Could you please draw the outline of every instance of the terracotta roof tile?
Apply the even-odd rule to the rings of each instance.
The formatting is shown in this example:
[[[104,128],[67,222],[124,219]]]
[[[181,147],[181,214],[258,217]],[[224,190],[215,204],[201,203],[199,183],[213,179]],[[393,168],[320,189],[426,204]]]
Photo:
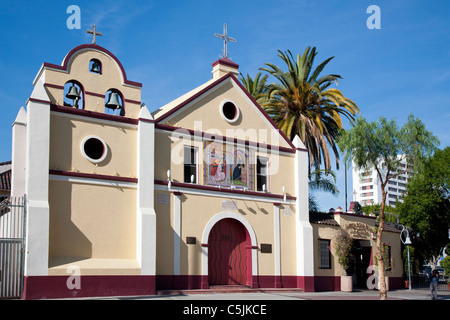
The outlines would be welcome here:
[[[335,226],[339,226],[339,225],[333,217],[326,213],[314,212],[310,212],[309,214],[309,218],[311,223],[323,224]]]
[[[0,190],[11,190],[11,170],[9,170],[0,174]]]

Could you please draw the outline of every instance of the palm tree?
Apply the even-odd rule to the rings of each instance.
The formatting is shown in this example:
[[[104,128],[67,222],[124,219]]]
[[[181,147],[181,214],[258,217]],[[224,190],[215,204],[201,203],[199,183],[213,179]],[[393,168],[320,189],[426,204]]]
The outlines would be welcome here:
[[[261,76],[263,75],[259,71],[253,80],[248,73],[246,77],[241,73],[239,79],[242,83],[245,88],[260,105],[264,104],[266,100],[268,88],[267,81],[268,75]]]
[[[309,193],[309,210],[313,212],[319,212],[319,206],[316,199],[312,193],[315,191],[319,191],[328,192],[335,196],[339,195],[339,190],[335,184],[336,182],[336,176],[334,172],[330,170],[319,169],[309,174],[309,182],[308,184],[310,192]],[[325,173],[325,176],[322,175]]]
[[[355,114],[359,113],[359,109],[355,102],[343,96],[342,92],[335,88],[329,88],[332,84],[343,77],[336,74],[330,74],[319,77],[323,69],[334,57],[330,57],[313,69],[314,58],[317,54],[316,48],[307,47],[303,54],[294,59],[290,51],[284,52],[279,51],[279,57],[284,61],[288,68],[286,73],[273,63],[266,63],[266,67],[260,69],[275,77],[280,82],[270,84],[266,94],[266,101],[261,105],[284,133],[292,140],[298,135],[309,151],[309,168],[314,167],[318,170],[323,160],[325,170],[331,170],[330,152],[328,146],[332,147],[336,160],[336,167],[339,168],[339,154],[336,143],[339,132],[343,127],[341,115],[353,122]]]

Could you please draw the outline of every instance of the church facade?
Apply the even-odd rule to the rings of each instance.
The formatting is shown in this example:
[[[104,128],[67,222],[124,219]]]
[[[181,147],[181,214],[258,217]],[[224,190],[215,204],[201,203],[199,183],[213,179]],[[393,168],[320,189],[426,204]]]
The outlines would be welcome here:
[[[43,63],[33,83],[34,89],[24,108],[20,110],[13,128],[12,196],[27,195],[26,241],[24,291],[24,299],[124,295],[153,295],[159,290],[207,289],[217,285],[236,285],[257,288],[295,288],[311,291],[323,288],[335,290],[342,272],[336,264],[324,271],[318,267],[318,240],[326,227],[333,231],[337,225],[321,225],[311,220],[308,207],[308,153],[298,137],[292,142],[283,134],[237,79],[239,65],[223,57],[212,64],[212,79],[152,113],[141,101],[141,84],[128,79],[125,70],[113,53],[95,44],[85,44],[72,49],[60,64]],[[333,285],[322,285],[331,281]]]

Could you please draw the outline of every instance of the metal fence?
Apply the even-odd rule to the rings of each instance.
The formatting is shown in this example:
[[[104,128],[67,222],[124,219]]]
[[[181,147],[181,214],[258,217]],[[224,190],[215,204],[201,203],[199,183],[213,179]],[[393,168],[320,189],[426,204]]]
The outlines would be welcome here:
[[[23,288],[25,236],[26,212],[26,197],[19,197],[15,198],[8,198],[0,203],[0,299],[13,298],[21,298]]]
[[[414,289],[428,289],[430,286],[430,281],[428,275],[417,274],[415,275],[411,275],[411,288]],[[449,290],[448,284],[443,280],[445,279],[439,279],[438,285],[437,286],[437,290],[440,291],[444,291],[448,292]]]

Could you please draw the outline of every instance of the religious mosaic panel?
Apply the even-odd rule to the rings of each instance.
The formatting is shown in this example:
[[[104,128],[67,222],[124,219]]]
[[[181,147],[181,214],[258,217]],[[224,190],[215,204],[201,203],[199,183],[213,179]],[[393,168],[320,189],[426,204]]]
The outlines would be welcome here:
[[[234,145],[225,144],[220,142],[204,142],[204,159],[205,163],[204,167],[205,183],[209,185],[224,186],[233,186],[239,188],[253,190],[254,182],[254,177],[253,152],[247,148]]]

